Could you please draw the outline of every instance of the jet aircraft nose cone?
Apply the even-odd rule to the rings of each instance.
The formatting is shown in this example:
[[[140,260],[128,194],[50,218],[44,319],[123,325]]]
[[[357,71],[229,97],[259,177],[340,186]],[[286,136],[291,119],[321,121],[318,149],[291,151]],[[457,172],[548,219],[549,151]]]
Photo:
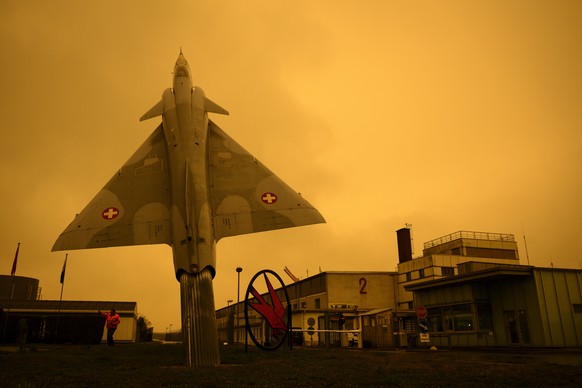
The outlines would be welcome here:
[[[188,65],[188,63],[182,52],[182,50],[181,49],[178,57],[176,61],[176,66],[181,65]]]

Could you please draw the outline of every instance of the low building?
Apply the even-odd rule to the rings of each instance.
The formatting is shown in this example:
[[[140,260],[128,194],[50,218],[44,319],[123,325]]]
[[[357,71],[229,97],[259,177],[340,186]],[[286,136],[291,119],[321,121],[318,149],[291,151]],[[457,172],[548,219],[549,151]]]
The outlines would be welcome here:
[[[40,289],[38,279],[20,276],[10,275],[0,275],[0,300],[35,300],[39,299]]]
[[[480,262],[459,263],[459,274],[450,277],[430,280],[407,286],[407,290],[413,292],[416,305],[425,307],[427,312],[426,323],[430,339],[429,343],[438,346],[462,347],[467,346],[523,346],[546,347],[582,347],[582,270],[550,268],[537,268],[529,266],[486,263]]]
[[[113,308],[121,316],[121,322],[115,334],[115,341],[120,342],[136,342],[137,334],[137,302],[101,301],[39,300],[40,288],[38,279],[19,276],[0,275],[0,341],[4,344],[20,341],[30,343],[98,343],[106,341],[105,318],[98,311],[108,312]]]
[[[131,302],[34,300],[22,301],[0,300],[0,333],[4,336],[3,343],[15,343],[22,325],[26,324],[26,343],[51,343],[96,344],[106,341],[105,318],[97,312],[100,310],[107,312],[114,308],[120,316],[121,321],[115,334],[115,342],[136,343],[137,331],[137,302]]]
[[[292,310],[292,324],[295,343],[316,346],[349,346],[354,336],[337,330],[355,330],[359,331],[358,345],[365,347],[394,347],[431,345],[444,346],[507,346],[582,347],[582,270],[538,268],[520,265],[517,244],[512,234],[460,231],[426,242],[421,257],[413,258],[410,229],[405,228],[397,231],[399,264],[397,272],[324,272],[286,286]],[[244,311],[244,302],[217,310],[217,317],[220,340],[227,343],[244,342],[246,337]],[[256,312],[251,311],[253,336],[266,341],[265,323]],[[419,306],[427,315],[416,313]],[[282,289],[277,289],[279,297],[283,300]]]
[[[295,343],[311,346],[346,346],[357,343],[353,333],[340,333],[339,330],[358,330],[376,326],[377,315],[389,312],[389,318],[382,316],[380,326],[385,328],[381,341],[381,346],[393,346],[393,314],[395,314],[394,295],[397,285],[395,272],[323,272],[286,286],[292,310],[292,326],[295,332],[294,339]],[[217,316],[219,340],[227,343],[244,342],[246,334],[244,311],[244,302],[218,309]],[[253,327],[255,338],[265,339],[264,328],[260,325]],[[255,312],[249,310],[250,317],[249,321],[259,322],[261,317]],[[377,335],[373,341],[371,336],[369,346],[378,346]],[[279,296],[283,298],[282,290],[278,289]]]

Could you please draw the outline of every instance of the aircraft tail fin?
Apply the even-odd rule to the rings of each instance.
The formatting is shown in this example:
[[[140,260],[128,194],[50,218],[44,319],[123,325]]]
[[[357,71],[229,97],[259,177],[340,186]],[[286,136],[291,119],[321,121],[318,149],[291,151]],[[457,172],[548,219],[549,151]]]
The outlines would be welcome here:
[[[206,97],[204,97],[204,107],[206,111],[207,112],[221,114],[225,115],[229,115],[229,112],[224,109]]]

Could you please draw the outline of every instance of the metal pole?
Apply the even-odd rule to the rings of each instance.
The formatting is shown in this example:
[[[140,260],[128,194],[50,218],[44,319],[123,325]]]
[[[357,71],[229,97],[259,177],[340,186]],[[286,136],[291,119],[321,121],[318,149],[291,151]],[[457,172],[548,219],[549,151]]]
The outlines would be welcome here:
[[[60,297],[59,302],[57,318],[56,322],[55,337],[55,343],[57,342],[58,338],[59,323],[60,317],[62,300],[64,287],[65,280],[64,279],[64,272],[66,268],[66,264],[68,256],[67,252],[65,259],[65,263],[63,267],[61,287]]]
[[[240,305],[240,273],[242,272],[243,268],[241,267],[237,267],[236,270],[238,279],[237,286],[237,303],[236,324],[236,343],[238,343],[240,338],[239,333],[240,329],[239,325]]]
[[[7,310],[4,315],[4,321],[2,337],[2,345],[5,341],[6,331],[8,323],[8,315],[10,311],[13,299],[14,289],[14,285],[17,261],[19,249],[21,243],[18,243],[16,252],[11,273],[11,288],[10,297]]]
[[[181,306],[182,310],[182,336],[185,365],[189,367],[196,366],[220,366],[220,359],[213,290],[212,275],[209,269],[205,269],[201,272],[192,274],[185,272],[180,273]]]

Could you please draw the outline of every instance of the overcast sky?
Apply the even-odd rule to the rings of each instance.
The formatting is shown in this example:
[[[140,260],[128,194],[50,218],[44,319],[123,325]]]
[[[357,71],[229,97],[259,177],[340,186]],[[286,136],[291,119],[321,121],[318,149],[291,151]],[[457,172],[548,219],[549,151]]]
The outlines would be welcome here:
[[[59,278],[65,252],[50,253],[54,240],[158,125],[154,120],[139,123],[138,118],[160,99],[163,90],[171,86],[173,66],[181,46],[193,72],[193,80],[210,98],[231,112],[229,116],[212,116],[216,123],[321,211],[328,223],[324,224],[229,238],[218,242],[215,299],[217,309],[237,298],[237,266],[241,266],[241,296],[253,274],[264,268],[275,270],[288,282],[284,266],[302,278],[322,271],[394,270],[397,264],[396,230],[412,223],[415,255],[420,257],[424,242],[460,230],[515,234],[522,264],[527,264],[524,232],[531,265],[581,268],[582,200],[582,2],[576,1],[308,1],[100,1],[96,2],[7,0],[0,1],[0,116],[2,120],[2,151],[0,155],[0,273],[9,275],[17,243],[22,242],[16,275],[39,278],[44,300],[59,299]],[[70,251],[63,299],[137,301],[140,313],[151,320],[157,332],[180,327],[179,283],[175,279],[171,250],[167,245]]]

